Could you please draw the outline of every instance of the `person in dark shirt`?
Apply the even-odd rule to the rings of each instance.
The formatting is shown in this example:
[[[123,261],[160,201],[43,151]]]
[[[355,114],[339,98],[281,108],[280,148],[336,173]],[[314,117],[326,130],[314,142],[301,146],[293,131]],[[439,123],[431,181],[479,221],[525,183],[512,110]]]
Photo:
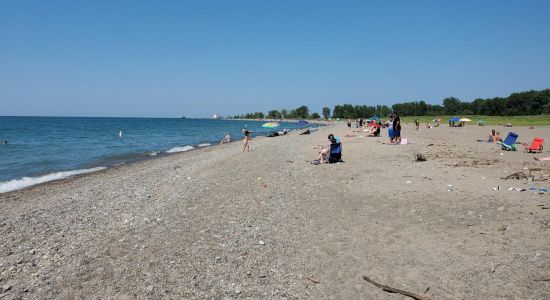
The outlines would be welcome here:
[[[401,127],[399,115],[396,113],[394,113],[393,123],[393,127],[395,140],[396,143],[400,143],[401,141],[401,134],[400,136]]]

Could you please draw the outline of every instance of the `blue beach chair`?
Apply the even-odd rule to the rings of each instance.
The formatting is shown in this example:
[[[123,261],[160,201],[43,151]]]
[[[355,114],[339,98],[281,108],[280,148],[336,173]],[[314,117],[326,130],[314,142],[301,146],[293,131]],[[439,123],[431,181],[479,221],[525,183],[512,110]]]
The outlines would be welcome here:
[[[518,135],[517,134],[513,132],[509,132],[508,137],[507,135],[506,139],[502,142],[497,143],[501,146],[503,150],[512,151],[516,151],[516,147],[515,144],[518,137]]]
[[[335,142],[337,143],[332,143],[330,147],[330,152],[328,158],[328,163],[336,163],[342,161],[341,156],[342,158],[342,146],[340,141]]]

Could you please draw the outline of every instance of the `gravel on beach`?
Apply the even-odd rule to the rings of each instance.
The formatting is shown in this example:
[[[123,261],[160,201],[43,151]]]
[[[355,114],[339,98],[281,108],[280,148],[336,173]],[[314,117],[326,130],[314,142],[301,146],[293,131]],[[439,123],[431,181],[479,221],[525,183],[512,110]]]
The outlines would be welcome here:
[[[364,275],[389,286],[439,299],[550,299],[550,194],[538,192],[550,186],[548,181],[506,180],[500,178],[539,167],[539,174],[549,174],[550,162],[536,162],[530,153],[501,151],[496,144],[475,141],[486,139],[492,127],[468,126],[464,128],[441,127],[416,131],[412,125],[403,125],[402,133],[412,145],[386,145],[387,137],[371,138],[337,124],[306,135],[291,134],[273,138],[255,138],[250,143],[251,152],[242,153],[242,142],[210,147],[112,168],[99,172],[48,183],[0,195],[0,299],[41,298],[173,298],[378,299],[404,299],[401,295],[387,293],[362,279]],[[317,145],[326,144],[330,131],[342,139],[344,163],[314,165],[309,162],[318,156]],[[550,137],[550,128],[521,128],[511,128],[520,135],[519,141],[529,143],[535,136]],[[422,154],[426,161],[416,161],[417,154]]]

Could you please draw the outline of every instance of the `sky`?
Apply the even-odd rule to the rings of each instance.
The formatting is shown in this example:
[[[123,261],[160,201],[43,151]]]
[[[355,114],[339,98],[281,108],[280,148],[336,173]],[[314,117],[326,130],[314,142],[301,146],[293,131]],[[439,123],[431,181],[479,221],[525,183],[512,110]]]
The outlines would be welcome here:
[[[311,111],[320,112],[322,107],[346,103],[372,105],[421,100],[439,105],[444,97],[453,96],[465,101],[507,95],[514,92],[550,87],[550,1],[508,1],[504,0],[464,1],[283,1],[220,1],[122,1],[56,1],[0,0],[0,115],[162,117],[208,117],[218,111],[222,116],[307,105]]]

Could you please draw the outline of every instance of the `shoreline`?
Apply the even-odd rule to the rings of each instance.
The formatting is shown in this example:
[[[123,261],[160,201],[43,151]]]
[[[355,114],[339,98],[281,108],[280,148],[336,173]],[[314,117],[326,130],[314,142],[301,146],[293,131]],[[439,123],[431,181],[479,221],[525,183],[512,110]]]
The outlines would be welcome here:
[[[503,152],[495,144],[475,142],[489,130],[477,127],[424,129],[417,131],[405,124],[402,133],[415,144],[393,146],[384,145],[386,138],[347,137],[352,132],[342,125],[323,127],[309,135],[298,135],[297,131],[275,139],[252,139],[250,152],[244,154],[239,143],[226,144],[135,163],[39,185],[23,190],[0,194],[0,266],[0,280],[9,298],[128,297],[219,298],[332,298],[347,299],[388,297],[385,292],[364,282],[362,274],[389,285],[420,293],[430,287],[427,295],[433,298],[477,298],[492,299],[506,297],[533,299],[547,298],[550,293],[546,282],[536,280],[550,273],[550,250],[546,237],[550,229],[546,222],[550,217],[548,195],[529,191],[530,183],[499,178],[526,168],[550,169],[544,162],[537,162],[523,152]],[[315,145],[326,142],[328,131],[342,137],[344,163],[315,165],[308,163],[319,155]],[[524,142],[535,136],[550,137],[550,129],[515,128]],[[415,153],[423,153],[428,161],[414,162]],[[508,189],[512,187],[527,188],[523,192]],[[546,182],[533,182],[537,186],[543,187]]]
[[[102,171],[123,165],[127,165],[160,158],[181,153],[198,150],[204,148],[220,145],[218,139],[217,144],[213,141],[181,146],[176,146],[166,150],[161,150],[145,152],[129,153],[123,154],[127,156],[135,156],[134,158],[115,161],[108,163],[101,163],[97,160],[82,164],[80,168],[54,171],[46,173],[9,179],[5,181],[0,182],[0,194],[7,193],[32,187],[38,185],[45,184],[49,182],[68,179],[73,177]],[[295,132],[300,130],[304,130],[310,127],[299,128],[291,129],[290,132]],[[257,136],[253,136],[254,139],[266,136],[261,135]],[[242,140],[241,139],[230,141],[232,143]],[[316,127],[324,125],[315,124]],[[45,178],[53,178],[48,180]]]

